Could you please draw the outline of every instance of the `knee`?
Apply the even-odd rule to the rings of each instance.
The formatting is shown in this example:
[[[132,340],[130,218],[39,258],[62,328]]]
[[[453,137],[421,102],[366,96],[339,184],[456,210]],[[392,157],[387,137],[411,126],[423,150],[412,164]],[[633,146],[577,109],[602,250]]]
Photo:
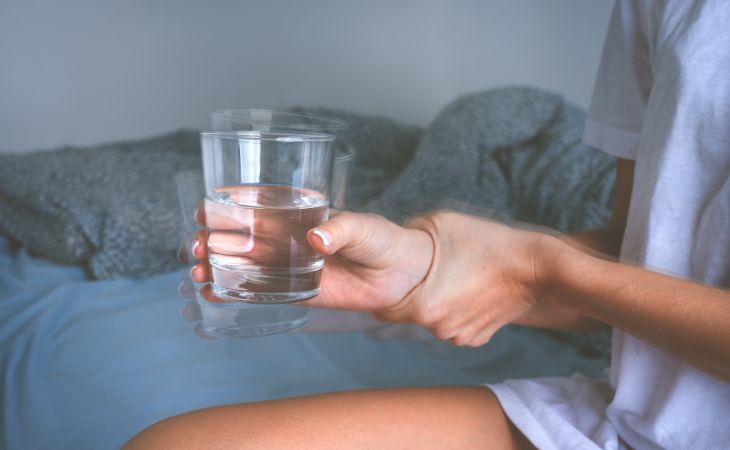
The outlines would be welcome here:
[[[123,450],[173,449],[182,450],[202,449],[209,448],[210,441],[206,442],[203,434],[199,426],[193,426],[190,415],[195,413],[189,413],[162,420],[150,426],[132,438],[123,448]]]

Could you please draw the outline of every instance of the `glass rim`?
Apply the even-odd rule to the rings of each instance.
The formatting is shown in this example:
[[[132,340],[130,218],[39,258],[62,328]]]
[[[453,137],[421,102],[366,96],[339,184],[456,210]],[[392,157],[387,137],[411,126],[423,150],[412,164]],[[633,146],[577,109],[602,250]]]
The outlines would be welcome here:
[[[274,110],[253,108],[217,108],[211,111],[211,115],[228,117],[242,121],[246,123],[260,125],[277,126],[281,127],[294,126],[275,122],[273,118],[274,115],[291,119],[298,119],[305,122],[297,125],[308,127],[304,129],[322,129],[336,131],[341,131],[347,129],[350,125],[347,121],[333,117],[320,115],[278,111]],[[272,116],[269,120],[249,117],[253,113],[260,113],[264,115],[268,114]],[[320,123],[316,124],[305,123],[308,121],[315,121]]]
[[[356,151],[353,146],[348,144],[340,147],[341,151],[335,151],[335,160],[338,162],[343,162],[351,160],[355,157]]]
[[[324,133],[294,132],[280,132],[240,130],[238,131],[204,131],[200,133],[201,137],[206,138],[216,138],[228,140],[247,141],[272,141],[284,143],[309,142],[325,142],[334,141],[337,137],[333,134]]]

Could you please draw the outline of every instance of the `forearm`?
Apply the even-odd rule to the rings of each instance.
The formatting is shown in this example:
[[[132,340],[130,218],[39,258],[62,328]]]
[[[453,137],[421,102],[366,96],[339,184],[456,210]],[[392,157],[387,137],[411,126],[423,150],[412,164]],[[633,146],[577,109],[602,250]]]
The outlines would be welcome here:
[[[541,303],[551,307],[568,309],[576,314],[586,315],[626,331],[662,349],[723,379],[730,380],[730,291],[675,278],[632,266],[617,263],[592,256],[553,238],[545,238],[537,256],[539,277],[544,282],[541,288]]]
[[[590,316],[563,306],[551,304],[538,304],[522,317],[515,321],[515,324],[539,328],[562,330],[569,330],[590,331],[605,328],[606,324]],[[615,229],[594,230],[566,235],[560,238],[591,254],[599,254],[617,257],[619,252],[621,241],[621,233]]]
[[[582,232],[564,236],[563,240],[589,254],[605,257],[618,257],[627,220],[633,182],[634,162],[629,160],[617,159],[616,181],[612,219],[605,229]],[[537,305],[523,317],[515,322],[524,325],[546,328],[565,329],[588,329],[606,326],[599,321],[578,311],[568,309],[560,305]]]

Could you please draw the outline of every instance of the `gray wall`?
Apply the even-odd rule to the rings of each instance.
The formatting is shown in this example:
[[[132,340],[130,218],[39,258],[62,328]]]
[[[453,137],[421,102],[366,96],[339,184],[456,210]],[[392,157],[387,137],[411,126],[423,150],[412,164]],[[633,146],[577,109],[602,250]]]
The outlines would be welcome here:
[[[206,127],[208,111],[215,106],[280,107],[292,104],[321,105],[385,114],[410,123],[427,124],[442,106],[462,93],[509,84],[529,84],[557,91],[581,106],[587,107],[612,3],[608,0],[256,0],[119,0],[0,0],[0,151],[24,151],[67,144],[84,144],[149,135],[183,126]]]

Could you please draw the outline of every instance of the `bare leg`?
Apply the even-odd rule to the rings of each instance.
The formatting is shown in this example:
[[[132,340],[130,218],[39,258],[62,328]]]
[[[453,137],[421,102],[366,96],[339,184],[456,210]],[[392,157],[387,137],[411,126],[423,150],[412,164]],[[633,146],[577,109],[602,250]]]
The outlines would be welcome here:
[[[432,387],[428,388],[407,388],[342,392],[264,402],[217,407],[192,412],[161,421],[141,433],[128,443],[126,449],[274,449],[370,449],[374,448],[441,449],[510,449],[533,448],[509,422],[492,392],[483,387]]]

